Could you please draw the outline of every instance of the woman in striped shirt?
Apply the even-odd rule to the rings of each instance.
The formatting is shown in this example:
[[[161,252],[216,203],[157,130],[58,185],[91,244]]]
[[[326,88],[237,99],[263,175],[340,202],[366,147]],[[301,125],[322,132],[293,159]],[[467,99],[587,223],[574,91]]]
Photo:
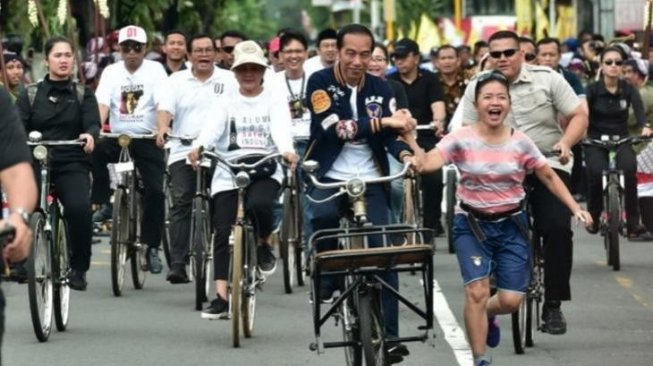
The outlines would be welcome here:
[[[457,193],[459,203],[454,221],[454,241],[465,288],[464,314],[467,333],[474,357],[474,365],[489,365],[492,359],[486,355],[486,345],[496,348],[501,337],[495,315],[513,313],[519,306],[527,289],[530,275],[530,252],[527,236],[527,219],[521,204],[525,197],[523,181],[527,173],[532,171],[573,213],[576,219],[590,226],[592,217],[577,204],[563,183],[548,165],[544,156],[526,135],[507,126],[504,120],[510,109],[510,98],[507,78],[499,70],[479,75],[475,93],[475,102],[479,115],[479,123],[461,128],[445,136],[435,148],[427,154],[424,161],[418,163],[417,169],[420,173],[438,170],[445,164],[455,164],[461,173]],[[493,271],[498,291],[490,298],[490,275]]]

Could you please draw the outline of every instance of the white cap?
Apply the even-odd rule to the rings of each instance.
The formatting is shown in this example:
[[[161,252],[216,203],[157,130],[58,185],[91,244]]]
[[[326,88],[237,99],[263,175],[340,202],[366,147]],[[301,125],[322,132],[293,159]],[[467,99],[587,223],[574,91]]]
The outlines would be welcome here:
[[[118,41],[119,44],[129,40],[144,44],[148,43],[147,42],[147,37],[146,33],[144,29],[140,27],[132,25],[128,25],[128,26],[121,28],[119,32]]]
[[[261,48],[255,41],[247,40],[249,41],[244,41],[237,44],[234,49],[234,62],[231,68],[233,70],[239,66],[249,63],[257,64],[266,67],[268,66],[267,61]]]

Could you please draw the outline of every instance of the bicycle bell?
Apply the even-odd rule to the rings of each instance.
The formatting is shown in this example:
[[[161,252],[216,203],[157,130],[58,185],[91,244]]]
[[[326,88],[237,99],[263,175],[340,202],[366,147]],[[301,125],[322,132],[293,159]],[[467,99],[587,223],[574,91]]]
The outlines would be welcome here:
[[[358,178],[354,178],[347,181],[345,188],[346,189],[348,194],[352,197],[358,197],[364,194],[366,189],[366,185],[364,181],[362,179]]]
[[[303,169],[308,173],[313,173],[319,169],[319,164],[317,161],[313,160],[306,160],[302,165]]]
[[[31,131],[28,136],[29,141],[32,142],[40,142],[42,139],[42,133],[38,131]]]

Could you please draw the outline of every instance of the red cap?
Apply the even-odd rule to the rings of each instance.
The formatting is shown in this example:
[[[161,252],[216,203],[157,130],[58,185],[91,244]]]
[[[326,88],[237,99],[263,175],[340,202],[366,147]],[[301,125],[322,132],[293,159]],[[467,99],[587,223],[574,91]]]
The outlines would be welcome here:
[[[280,50],[280,37],[276,37],[269,41],[269,43],[268,50],[271,52],[279,52]]]

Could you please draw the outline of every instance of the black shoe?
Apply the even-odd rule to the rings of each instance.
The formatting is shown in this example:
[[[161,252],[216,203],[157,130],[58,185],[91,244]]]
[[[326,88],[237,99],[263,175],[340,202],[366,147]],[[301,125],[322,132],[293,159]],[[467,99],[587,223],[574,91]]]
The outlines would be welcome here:
[[[638,225],[628,230],[628,240],[633,241],[646,241],[646,235],[648,232],[646,228],[642,225]]]
[[[544,324],[542,326],[542,330],[547,333],[554,335],[566,334],[567,326],[565,318],[560,308],[560,304],[559,300],[554,302],[545,302],[543,307],[542,320]]]
[[[172,284],[181,284],[188,283],[189,281],[185,268],[185,265],[181,264],[173,264],[170,270],[167,275],[166,280]]]
[[[148,269],[152,274],[156,274],[161,273],[162,269],[162,265],[160,257],[159,258],[158,248],[150,247],[147,250],[147,263]]]
[[[266,244],[262,244],[257,247],[257,258],[259,270],[264,274],[268,275],[274,272],[276,268],[276,258],[274,254],[271,246]]]
[[[68,284],[71,289],[78,291],[86,291],[87,285],[86,276],[86,272],[72,269],[68,276]]]
[[[405,345],[401,343],[389,342],[387,345],[387,350],[388,354],[402,356],[400,357],[405,357],[409,355],[411,353]]]
[[[9,280],[14,281],[20,284],[28,283],[28,273],[27,269],[23,263],[16,263],[10,265],[10,271]]]
[[[201,318],[204,319],[214,320],[221,319],[227,319],[229,315],[229,301],[225,300],[218,296],[216,299],[212,300],[210,304],[201,313]]]
[[[395,364],[403,362],[404,358],[399,352],[401,352],[396,349],[397,345],[398,344],[386,344],[387,358],[388,364]],[[407,352],[408,352],[407,348],[405,346],[401,345],[405,350]]]

